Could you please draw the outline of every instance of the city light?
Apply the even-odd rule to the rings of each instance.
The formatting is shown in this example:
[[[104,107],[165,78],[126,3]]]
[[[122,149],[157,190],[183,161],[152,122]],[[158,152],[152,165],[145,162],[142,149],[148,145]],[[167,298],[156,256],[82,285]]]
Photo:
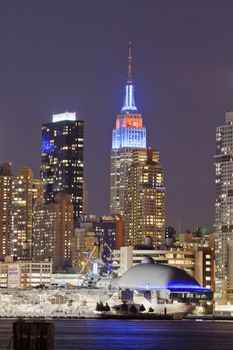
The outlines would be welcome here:
[[[54,114],[53,113],[52,122],[54,123],[64,121],[75,121],[76,119],[76,112],[64,112],[66,113]]]

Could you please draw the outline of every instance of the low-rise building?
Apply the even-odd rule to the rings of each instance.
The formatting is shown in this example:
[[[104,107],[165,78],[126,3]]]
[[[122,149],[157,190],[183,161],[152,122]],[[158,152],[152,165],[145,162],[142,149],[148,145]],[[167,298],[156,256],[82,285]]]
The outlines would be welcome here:
[[[23,288],[32,287],[38,285],[47,285],[51,283],[52,277],[52,262],[43,262],[23,261],[19,261],[13,262],[12,259],[7,259],[7,257],[5,262],[0,262],[0,287],[17,288]]]

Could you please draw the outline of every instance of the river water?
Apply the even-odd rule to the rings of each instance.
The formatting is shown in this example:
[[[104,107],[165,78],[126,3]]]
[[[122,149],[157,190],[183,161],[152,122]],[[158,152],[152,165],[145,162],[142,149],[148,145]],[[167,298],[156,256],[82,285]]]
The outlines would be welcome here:
[[[198,350],[229,349],[233,350],[233,322],[219,321],[193,321],[189,320],[177,321],[145,321],[140,320],[136,321],[128,320],[57,320],[53,321],[55,325],[55,349],[76,350],[112,350],[125,350],[130,349],[139,350],[156,350],[160,349],[177,350]],[[12,321],[8,320],[0,320],[0,349],[5,349],[9,342],[11,335]]]

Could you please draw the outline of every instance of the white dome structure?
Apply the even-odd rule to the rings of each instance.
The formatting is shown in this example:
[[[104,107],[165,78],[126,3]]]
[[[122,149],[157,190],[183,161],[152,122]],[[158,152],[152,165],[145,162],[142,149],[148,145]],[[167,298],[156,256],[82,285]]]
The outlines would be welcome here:
[[[186,291],[190,290],[201,291],[209,291],[199,285],[197,281],[183,270],[178,268],[166,265],[155,263],[152,257],[145,257],[140,263],[132,267],[122,275],[117,282],[118,288],[122,289],[139,290],[137,291],[150,290],[162,290],[167,289],[172,291],[177,290],[181,291],[182,290]]]
[[[203,287],[192,277],[182,269],[167,265],[156,263],[155,262],[152,257],[147,256],[138,264],[130,268],[120,277],[112,279],[110,286],[114,293],[109,302],[113,306],[119,307],[123,304],[128,305],[136,304],[138,308],[143,304],[148,312],[152,308],[156,314],[170,314],[175,319],[181,319],[191,311],[199,301],[208,300],[212,300],[212,292],[208,289]]]

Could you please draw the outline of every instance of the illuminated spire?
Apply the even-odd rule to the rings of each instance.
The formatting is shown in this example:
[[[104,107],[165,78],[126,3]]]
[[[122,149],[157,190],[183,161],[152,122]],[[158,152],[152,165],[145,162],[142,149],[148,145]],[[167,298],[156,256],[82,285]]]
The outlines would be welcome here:
[[[127,82],[125,90],[125,94],[124,105],[122,109],[123,113],[125,111],[137,111],[137,108],[135,103],[134,94],[134,89],[132,77],[132,44],[133,43],[129,42],[128,61],[128,73]]]
[[[132,79],[132,49],[131,45],[132,47],[132,42],[129,42],[128,60],[128,76],[127,83],[131,83],[133,82]]]

